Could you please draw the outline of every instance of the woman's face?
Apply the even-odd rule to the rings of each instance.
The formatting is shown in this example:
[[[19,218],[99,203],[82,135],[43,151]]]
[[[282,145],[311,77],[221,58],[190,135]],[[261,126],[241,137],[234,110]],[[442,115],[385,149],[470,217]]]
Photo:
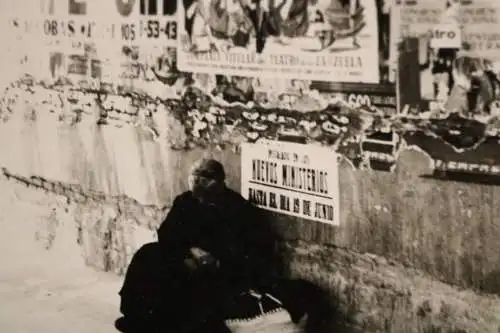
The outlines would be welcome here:
[[[218,184],[216,180],[199,175],[195,174],[191,174],[188,179],[189,187],[195,197],[202,199],[208,199],[212,196],[216,189]]]

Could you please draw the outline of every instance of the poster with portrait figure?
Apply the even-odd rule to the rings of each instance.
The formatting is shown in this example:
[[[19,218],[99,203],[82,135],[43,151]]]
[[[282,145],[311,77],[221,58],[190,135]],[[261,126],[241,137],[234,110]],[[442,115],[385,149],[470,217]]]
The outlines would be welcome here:
[[[378,39],[375,0],[317,0],[313,1],[295,0],[274,1],[270,0],[179,0],[178,24],[179,28],[178,39],[179,68],[183,71],[242,76],[277,77],[288,79],[312,79],[342,82],[365,82],[374,83],[379,81],[378,54]]]

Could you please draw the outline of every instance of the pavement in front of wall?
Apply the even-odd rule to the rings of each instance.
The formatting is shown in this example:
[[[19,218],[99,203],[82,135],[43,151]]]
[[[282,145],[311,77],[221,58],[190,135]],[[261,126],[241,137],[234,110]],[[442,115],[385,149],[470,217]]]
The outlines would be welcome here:
[[[114,321],[118,316],[118,306],[119,300],[117,292],[121,282],[121,278],[108,274],[95,272],[89,269],[59,276],[54,276],[50,274],[8,274],[0,271],[0,331],[7,333],[56,333],[69,332],[74,333],[87,332],[98,333],[117,332],[114,326]],[[25,272],[34,273],[33,269]]]
[[[43,233],[44,220],[36,217],[40,214],[37,205],[33,205],[26,200],[3,200],[2,195],[8,193],[8,186],[0,186],[0,205],[6,203],[0,207],[0,333],[115,333],[114,322],[119,315],[119,297],[118,293],[123,278],[113,274],[95,271],[84,264],[82,249],[76,241],[74,224],[60,222],[61,225],[53,241],[47,243]]]

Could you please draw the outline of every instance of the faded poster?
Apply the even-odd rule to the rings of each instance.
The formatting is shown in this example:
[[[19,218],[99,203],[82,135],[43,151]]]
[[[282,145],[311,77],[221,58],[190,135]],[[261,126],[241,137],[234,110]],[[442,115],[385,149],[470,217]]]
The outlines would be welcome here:
[[[292,0],[275,1],[233,0],[179,0],[179,29],[178,38],[179,68],[184,71],[216,74],[294,79],[311,79],[341,82],[363,82],[374,83],[379,81],[378,52],[378,39],[375,0],[328,0],[314,1]]]
[[[45,39],[73,40],[102,41],[109,43],[132,43],[136,45],[154,45],[175,46],[177,36],[176,3],[165,0],[131,0],[99,1],[93,0],[75,1],[38,0],[39,4],[37,18],[29,21],[29,33],[41,35]]]
[[[61,116],[60,121],[71,118],[73,122],[94,121],[99,125],[109,124],[118,127],[134,124],[140,124],[147,129],[145,136],[155,138],[158,134],[158,124],[163,118],[153,120],[153,109],[162,108],[157,98],[178,98],[179,88],[175,85],[182,75],[176,70],[176,6],[169,1],[110,1],[102,2],[93,0],[79,1],[57,1],[40,0],[33,6],[20,5],[17,10],[3,13],[2,22],[9,33],[9,44],[4,47],[13,50],[8,55],[21,64],[15,66],[17,70],[9,80],[4,96],[18,96],[19,92],[30,91],[30,100],[24,101],[41,111],[47,109],[52,113],[61,112],[72,117]],[[7,111],[12,103],[19,103],[19,99],[1,98],[0,106]],[[157,112],[162,116],[166,113]]]
[[[174,81],[177,73],[175,49],[177,36],[176,3],[164,0],[107,1],[102,3],[94,0],[56,2],[52,0],[40,0],[37,6],[31,6],[29,11],[19,11],[12,19],[12,24],[24,38],[36,43],[39,53],[27,52],[31,66],[26,72],[49,83],[65,81],[96,89],[103,85],[139,85],[147,81],[157,80]]]
[[[391,74],[395,76],[399,71],[399,77],[401,89],[408,90],[409,94],[419,96],[412,99],[419,101],[422,99],[433,100],[433,75],[429,63],[430,33],[432,28],[438,26],[441,21],[446,8],[446,0],[398,0],[393,3],[391,10],[391,32],[390,54]],[[403,111],[408,102],[403,91],[401,108]],[[406,58],[411,58],[411,61],[405,62]],[[412,53],[410,50],[416,50]],[[410,105],[414,107],[417,105]]]

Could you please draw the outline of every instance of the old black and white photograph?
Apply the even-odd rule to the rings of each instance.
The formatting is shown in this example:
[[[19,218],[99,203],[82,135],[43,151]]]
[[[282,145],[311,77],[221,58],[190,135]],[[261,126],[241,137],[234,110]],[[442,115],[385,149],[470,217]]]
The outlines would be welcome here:
[[[496,333],[500,332],[500,197],[500,0],[1,0],[0,5],[0,271],[0,332],[8,333]]]

